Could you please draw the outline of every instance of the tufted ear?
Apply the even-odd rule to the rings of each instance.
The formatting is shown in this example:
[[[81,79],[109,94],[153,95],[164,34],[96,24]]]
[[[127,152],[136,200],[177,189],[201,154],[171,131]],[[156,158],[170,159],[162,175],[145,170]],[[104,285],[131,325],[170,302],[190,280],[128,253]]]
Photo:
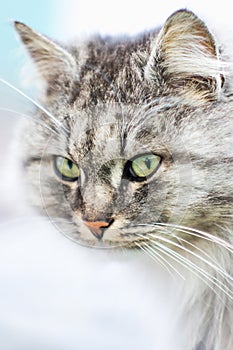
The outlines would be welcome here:
[[[169,89],[174,89],[179,93],[184,93],[199,99],[206,100],[212,100],[217,99],[222,85],[222,78],[218,50],[214,39],[204,23],[196,15],[189,11],[185,10],[179,10],[170,16],[161,30],[156,40],[153,44],[150,57],[147,63],[145,71],[146,78],[152,80],[165,91]]]
[[[14,22],[15,28],[26,48],[28,52],[33,60],[40,75],[47,83],[50,88],[59,86],[61,82],[65,83],[71,79],[74,78],[77,73],[77,65],[73,56],[67,51],[60,46],[53,42],[47,38],[36,32],[29,27],[22,23],[18,22]]]

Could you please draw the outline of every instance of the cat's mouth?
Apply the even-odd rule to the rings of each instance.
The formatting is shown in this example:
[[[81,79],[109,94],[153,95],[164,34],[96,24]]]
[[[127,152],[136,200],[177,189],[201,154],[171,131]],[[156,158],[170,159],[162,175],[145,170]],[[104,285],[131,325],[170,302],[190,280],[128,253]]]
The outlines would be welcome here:
[[[77,238],[78,242],[79,242],[88,246],[98,248],[134,248],[138,247],[137,243],[143,239],[132,232],[124,232],[123,230],[109,227],[110,228],[104,228],[104,232],[102,231],[101,235],[96,236],[96,231],[91,230],[90,229],[88,233],[86,230],[81,230]]]

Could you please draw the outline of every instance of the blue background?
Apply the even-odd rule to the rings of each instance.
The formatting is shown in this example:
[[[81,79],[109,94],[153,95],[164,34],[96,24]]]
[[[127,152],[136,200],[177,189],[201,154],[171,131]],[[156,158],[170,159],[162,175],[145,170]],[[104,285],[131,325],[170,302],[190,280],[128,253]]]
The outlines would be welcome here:
[[[18,85],[19,77],[19,71],[21,62],[18,58],[19,54],[18,52],[19,46],[18,40],[11,22],[15,20],[23,22],[36,29],[49,35],[50,33],[50,21],[49,21],[54,2],[42,0],[38,1],[33,1],[21,0],[19,1],[6,1],[1,3],[0,20],[0,45],[1,49],[0,60],[0,76]]]

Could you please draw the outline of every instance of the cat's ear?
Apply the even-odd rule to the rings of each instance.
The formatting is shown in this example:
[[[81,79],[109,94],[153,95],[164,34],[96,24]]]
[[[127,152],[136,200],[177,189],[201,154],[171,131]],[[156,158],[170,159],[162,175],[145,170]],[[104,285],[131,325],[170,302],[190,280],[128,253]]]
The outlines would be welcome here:
[[[164,91],[168,90],[172,88],[178,93],[183,93],[205,101],[217,99],[220,91],[223,79],[221,73],[218,50],[214,38],[204,23],[193,13],[187,10],[179,10],[170,16],[161,30],[156,40],[153,44],[151,54],[145,70],[146,77],[155,81],[158,86]]]
[[[40,75],[49,85],[59,85],[59,81],[65,82],[73,78],[77,73],[77,65],[72,55],[67,51],[52,41],[31,29],[31,28],[20,22],[14,22],[15,28],[26,48],[29,54],[33,60]]]

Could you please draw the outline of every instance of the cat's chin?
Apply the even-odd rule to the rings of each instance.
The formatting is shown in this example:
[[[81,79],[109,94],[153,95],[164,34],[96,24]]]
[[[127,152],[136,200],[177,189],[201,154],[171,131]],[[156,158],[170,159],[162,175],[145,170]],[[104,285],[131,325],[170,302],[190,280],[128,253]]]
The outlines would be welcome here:
[[[139,248],[139,243],[141,239],[135,240],[135,236],[131,235],[126,236],[128,237],[123,237],[119,235],[115,234],[115,236],[111,237],[106,233],[105,237],[104,237],[100,239],[95,238],[94,236],[92,237],[82,234],[76,233],[78,234],[69,234],[63,231],[62,233],[67,237],[78,244],[87,247],[91,248],[104,249],[130,248],[131,249]]]
[[[131,241],[124,242],[123,240],[121,241],[114,241],[105,239],[103,240],[98,241],[96,240],[75,239],[69,236],[68,238],[72,239],[73,240],[78,244],[89,248],[100,249],[115,249],[113,250],[126,248],[129,249],[139,249],[133,240]]]

